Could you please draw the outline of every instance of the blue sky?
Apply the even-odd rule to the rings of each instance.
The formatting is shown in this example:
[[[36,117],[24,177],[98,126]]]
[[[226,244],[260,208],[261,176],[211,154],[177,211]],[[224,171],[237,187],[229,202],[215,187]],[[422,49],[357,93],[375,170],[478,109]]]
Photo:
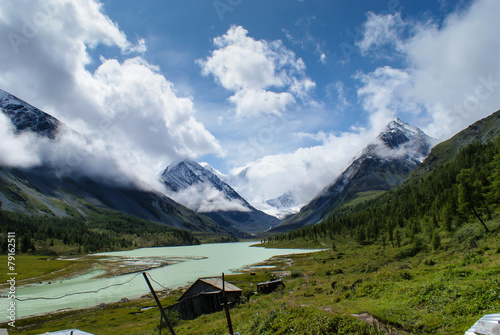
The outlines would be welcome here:
[[[354,126],[367,127],[366,114],[358,98],[357,91],[361,83],[354,77],[357,72],[369,73],[378,67],[388,65],[398,68],[404,65],[406,59],[391,54],[390,46],[382,46],[377,51],[381,56],[363,55],[356,43],[364,38],[364,26],[369,12],[379,15],[400,14],[403,20],[435,21],[439,25],[450,12],[467,7],[468,2],[407,1],[247,1],[241,0],[227,1],[122,1],[103,1],[103,10],[129,38],[140,37],[146,39],[147,49],[143,57],[153,64],[160,66],[161,72],[169,80],[173,82],[179,95],[192,97],[196,107],[198,120],[227,148],[238,148],[238,144],[253,137],[259,137],[259,132],[270,122],[279,123],[284,130],[256,149],[256,153],[246,160],[229,152],[224,158],[209,154],[198,158],[206,161],[227,174],[231,169],[265,155],[290,152],[302,147],[318,145],[317,138],[292,136],[297,133],[335,133],[347,131]],[[309,94],[317,104],[312,105],[299,101],[295,104],[291,104],[281,113],[279,122],[274,114],[269,121],[265,112],[255,117],[233,119],[234,105],[227,101],[232,92],[217,84],[213,75],[204,76],[197,61],[205,59],[215,50],[214,39],[225,34],[233,26],[240,26],[249,32],[247,36],[258,41],[281,41],[284,47],[305,63],[304,74],[316,84]],[[117,57],[116,51],[108,48],[96,48],[93,53],[96,60],[100,54],[106,57]],[[270,87],[272,91],[282,92],[284,88]],[[261,132],[260,137],[271,136]],[[218,118],[224,118],[222,126]]]
[[[136,184],[159,189],[156,177],[167,165],[184,158],[207,162],[223,173],[234,177],[236,189],[256,204],[289,191],[300,194],[298,202],[307,202],[349,164],[350,160],[396,116],[422,129],[431,136],[443,140],[477,120],[499,109],[500,66],[499,23],[500,5],[497,0],[431,1],[403,0],[372,1],[309,0],[293,1],[212,0],[208,1],[110,0],[19,0],[0,3],[0,88],[5,90],[52,114],[87,138],[85,142],[67,135],[61,142],[66,156],[51,157],[71,166],[81,166],[95,174],[120,175]],[[16,156],[44,156],[48,152],[32,139],[17,137]],[[0,148],[0,154],[9,165],[20,165],[8,159],[11,148]]]

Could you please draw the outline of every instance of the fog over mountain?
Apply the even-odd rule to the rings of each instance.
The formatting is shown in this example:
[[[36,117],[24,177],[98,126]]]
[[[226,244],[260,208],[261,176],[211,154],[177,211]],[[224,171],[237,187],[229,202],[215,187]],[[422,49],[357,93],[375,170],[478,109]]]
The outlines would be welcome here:
[[[345,170],[332,181],[295,215],[284,220],[275,230],[280,231],[285,231],[316,223],[327,217],[329,213],[337,207],[354,199],[366,199],[375,194],[392,189],[398,185],[413,171],[420,165],[430,152],[433,145],[437,144],[436,140],[426,135],[422,130],[403,122],[399,118],[395,119],[388,123],[384,131],[380,133],[374,141],[365,147]]]

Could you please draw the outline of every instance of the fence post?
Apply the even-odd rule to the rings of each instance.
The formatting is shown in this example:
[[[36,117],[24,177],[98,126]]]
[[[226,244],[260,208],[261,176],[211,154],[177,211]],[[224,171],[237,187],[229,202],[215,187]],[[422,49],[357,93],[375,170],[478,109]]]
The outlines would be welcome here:
[[[223,289],[222,290],[223,296],[223,300],[226,317],[227,319],[228,327],[230,335],[233,335],[233,329],[231,320],[230,316],[229,307],[227,301],[227,299],[225,289],[225,282],[224,273],[222,273],[222,285]]]
[[[170,323],[156,294],[147,276],[146,272],[143,272],[143,275],[155,300],[160,310],[161,315],[166,322],[171,334],[171,335],[175,335],[175,333]],[[160,323],[160,332],[161,330],[161,321]]]

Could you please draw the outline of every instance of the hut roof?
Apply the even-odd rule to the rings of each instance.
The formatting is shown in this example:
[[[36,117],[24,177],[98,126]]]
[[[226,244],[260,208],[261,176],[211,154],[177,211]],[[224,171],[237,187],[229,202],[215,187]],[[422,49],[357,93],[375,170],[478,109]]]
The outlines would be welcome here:
[[[202,294],[208,294],[221,293],[223,286],[223,280],[219,277],[201,277],[203,278],[198,278],[196,282],[179,298],[179,302],[180,301],[189,296],[196,296]],[[234,285],[224,280],[224,288],[226,292],[241,292],[242,290]]]
[[[208,284],[221,290],[223,289],[223,282],[221,278],[219,277],[206,277],[202,278],[197,279]],[[226,292],[233,292],[242,291],[241,289],[232,284],[225,281],[224,284],[224,288]]]
[[[273,280],[265,282],[261,282],[256,285],[261,285],[278,284],[283,284],[283,280],[281,279],[276,279],[274,280]]]

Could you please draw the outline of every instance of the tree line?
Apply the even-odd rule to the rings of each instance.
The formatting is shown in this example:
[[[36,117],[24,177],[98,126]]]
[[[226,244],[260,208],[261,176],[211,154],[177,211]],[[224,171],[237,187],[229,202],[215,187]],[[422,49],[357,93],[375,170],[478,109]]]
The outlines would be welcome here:
[[[24,253],[29,252],[45,254],[55,253],[55,246],[61,246],[71,253],[84,253],[119,250],[137,247],[145,247],[175,245],[189,245],[200,244],[199,240],[190,232],[162,224],[141,219],[115,211],[104,209],[97,209],[79,217],[32,216],[24,214],[0,210],[0,250],[3,255],[7,252],[7,232],[15,232],[18,239],[17,250]]]
[[[409,178],[405,183],[373,200],[353,206],[340,206],[321,222],[315,225],[304,227],[286,234],[273,235],[269,240],[274,241],[293,240],[298,239],[315,240],[327,238],[333,240],[337,234],[347,236],[362,244],[379,242],[384,245],[401,246],[403,239],[416,246],[430,245],[435,248],[439,248],[441,235],[458,231],[467,223],[476,222],[480,223],[486,233],[490,232],[487,222],[498,209],[500,198],[500,136],[487,143],[475,142],[462,148],[451,162],[442,165],[420,177]]]

